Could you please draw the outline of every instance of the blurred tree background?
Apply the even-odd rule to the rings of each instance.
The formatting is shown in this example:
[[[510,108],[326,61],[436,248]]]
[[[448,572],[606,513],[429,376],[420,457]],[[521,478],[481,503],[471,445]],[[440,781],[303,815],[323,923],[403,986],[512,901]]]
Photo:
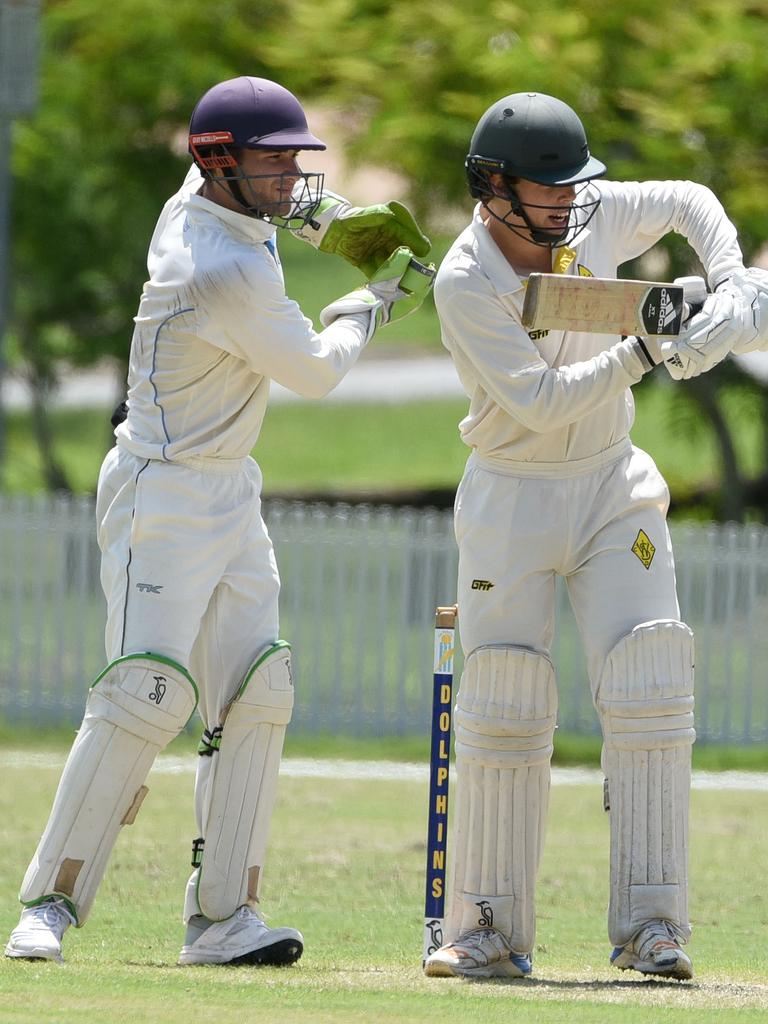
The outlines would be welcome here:
[[[572,105],[584,119],[592,148],[615,179],[692,178],[713,188],[738,226],[746,263],[756,262],[768,237],[764,182],[768,168],[768,0],[692,0],[678,9],[660,0],[646,0],[642,11],[604,0],[434,3],[423,0],[275,0],[180,0],[168,5],[148,0],[49,0],[44,5],[41,101],[38,113],[14,126],[13,313],[7,345],[14,370],[28,380],[36,397],[36,423],[50,488],[67,487],[66,473],[57,465],[46,417],[46,401],[64,364],[86,366],[109,357],[125,361],[140,283],[146,278],[146,246],[162,203],[177,187],[188,163],[184,130],[199,95],[218,80],[244,73],[277,78],[310,106],[332,111],[350,161],[391,169],[405,178],[409,202],[437,236],[471,208],[464,187],[463,161],[474,124],[490,103],[506,93],[529,89],[553,93]],[[720,457],[720,484],[712,511],[723,519],[765,518],[768,502],[767,458],[749,470],[740,464],[728,409],[736,402],[748,405],[763,426],[763,455],[768,454],[768,391],[731,360],[718,372],[676,388],[675,428],[689,433],[692,446],[705,421],[714,428]],[[670,277],[697,271],[683,239],[672,237],[654,249],[652,262],[624,268],[628,276]],[[669,386],[660,373],[647,386]]]

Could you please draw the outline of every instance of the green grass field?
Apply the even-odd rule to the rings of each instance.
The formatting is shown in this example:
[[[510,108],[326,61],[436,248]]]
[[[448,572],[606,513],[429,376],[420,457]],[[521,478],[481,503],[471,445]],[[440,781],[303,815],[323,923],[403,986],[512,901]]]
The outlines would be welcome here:
[[[768,966],[765,955],[768,903],[764,889],[768,860],[763,827],[768,814],[768,793],[693,791],[691,855],[694,983],[686,984],[641,979],[608,967],[604,915],[607,873],[607,826],[598,785],[554,786],[548,839],[540,879],[534,979],[511,983],[426,979],[420,971],[426,785],[418,782],[282,777],[262,897],[269,923],[300,926],[306,941],[306,954],[294,968],[178,968],[175,963],[182,938],[180,907],[194,826],[191,809],[192,772],[154,771],[149,779],[150,793],[134,826],[123,831],[88,926],[66,936],[66,965],[0,962],[0,1020],[5,1024],[96,1024],[115,1019],[177,1024],[209,1019],[265,1024],[357,1024],[361,1021],[394,1024],[497,1022],[701,1022],[764,1021],[768,1012]],[[4,836],[0,873],[0,930],[4,938],[17,921],[16,891],[47,815],[60,770],[61,753],[3,749],[3,785],[0,797]]]
[[[261,436],[254,453],[264,472],[265,494],[301,495],[332,492],[379,495],[430,488],[455,489],[469,451],[459,438],[457,426],[468,405],[463,399],[453,399],[395,404],[308,402],[272,405],[267,414]],[[673,498],[713,485],[717,479],[717,454],[712,429],[701,423],[693,438],[675,427],[676,399],[673,386],[635,388],[637,415],[632,435],[635,443],[651,453],[670,485]],[[111,430],[105,410],[64,410],[53,413],[57,454],[78,493],[94,492],[100,463],[111,442]],[[6,493],[31,493],[44,487],[28,414],[15,412],[8,416],[7,458],[3,473]],[[762,428],[755,412],[733,395],[727,406],[744,470],[754,473],[762,457]]]

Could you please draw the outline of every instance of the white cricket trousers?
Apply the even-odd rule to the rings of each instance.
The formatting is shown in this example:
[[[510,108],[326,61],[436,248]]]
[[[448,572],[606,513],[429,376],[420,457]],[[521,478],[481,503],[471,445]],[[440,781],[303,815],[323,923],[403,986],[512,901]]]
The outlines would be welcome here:
[[[679,619],[673,556],[666,520],[669,497],[667,486],[649,455],[627,443],[586,463],[565,464],[558,476],[525,476],[488,468],[488,461],[471,455],[455,499],[455,526],[459,552],[458,604],[461,641],[465,656],[482,645],[520,645],[550,657],[554,633],[556,575],[564,578],[585,650],[593,694],[608,652],[638,624],[658,619]]]
[[[100,474],[97,499],[98,542],[102,552],[101,579],[107,602],[106,651],[108,661],[134,652],[150,652],[170,657],[188,669],[200,692],[199,711],[205,727],[216,727],[224,709],[258,655],[278,638],[278,610],[279,578],[272,544],[261,516],[261,472],[254,460],[202,460],[196,465],[146,460],[115,447],[106,455]]]

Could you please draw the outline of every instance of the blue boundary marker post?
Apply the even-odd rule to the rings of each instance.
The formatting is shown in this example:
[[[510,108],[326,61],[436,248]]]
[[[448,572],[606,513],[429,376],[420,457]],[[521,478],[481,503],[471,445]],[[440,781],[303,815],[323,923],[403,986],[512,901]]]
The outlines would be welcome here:
[[[437,608],[435,617],[432,715],[425,900],[422,962],[443,943],[443,929],[445,913],[446,869],[449,792],[449,776],[455,640],[455,631],[458,609],[456,605]]]

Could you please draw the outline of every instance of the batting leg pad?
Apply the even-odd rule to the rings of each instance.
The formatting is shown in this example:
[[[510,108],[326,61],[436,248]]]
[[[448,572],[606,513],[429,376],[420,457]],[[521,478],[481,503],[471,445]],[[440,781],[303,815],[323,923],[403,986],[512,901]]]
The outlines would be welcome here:
[[[615,947],[628,944],[645,923],[653,919],[669,920],[687,938],[690,933],[687,903],[688,822],[692,745],[695,738],[693,711],[693,633],[687,625],[678,621],[660,620],[639,625],[611,650],[599,682],[596,700],[604,735],[603,766],[607,779],[611,825],[611,883],[608,932]]]
[[[182,730],[197,705],[197,687],[184,668],[169,659],[153,654],[128,655],[111,663],[92,685],[87,699],[84,719],[64,768],[48,823],[22,884],[20,900],[30,906],[51,895],[62,896],[73,909],[79,926],[85,922],[121,826],[132,823],[148,790],[143,786],[156,755]]]
[[[286,728],[292,714],[294,695],[290,667],[290,648],[285,642],[279,642],[267,650],[250,669],[239,691],[226,710],[222,725],[219,749],[209,755],[213,758],[203,820],[202,857],[196,880],[196,899],[199,911],[188,900],[184,916],[199,912],[214,921],[228,919],[241,905],[257,903],[260,876],[265,854],[269,825],[274,805],[279,767]]]
[[[535,935],[535,885],[542,848],[549,800],[550,768],[557,707],[555,676],[551,662],[540,654],[519,647],[489,646],[476,649],[466,659],[455,711],[456,788],[451,903],[447,931],[450,940],[479,927],[494,927],[508,938],[514,952],[531,953]]]

